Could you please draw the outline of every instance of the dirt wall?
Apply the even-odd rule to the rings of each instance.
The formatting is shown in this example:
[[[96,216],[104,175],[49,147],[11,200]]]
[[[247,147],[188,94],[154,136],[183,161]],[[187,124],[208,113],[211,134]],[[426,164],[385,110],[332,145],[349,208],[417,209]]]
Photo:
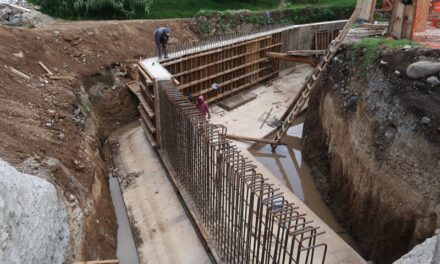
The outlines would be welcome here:
[[[363,54],[346,47],[333,61],[319,88],[312,93],[304,128],[304,155],[309,164],[321,193],[334,211],[338,219],[350,232],[355,239],[364,257],[371,259],[376,263],[390,263],[432,234],[440,224],[440,181],[438,174],[440,155],[439,118],[440,114],[438,103],[440,96],[439,89],[418,81],[410,80],[404,73],[407,66],[421,57],[439,58],[440,51],[417,49],[402,52],[402,50],[383,50],[373,64],[365,65],[362,58]],[[425,116],[429,116],[433,121],[427,125],[419,121]]]
[[[55,185],[65,203],[68,216],[70,239],[66,256],[66,263],[77,261],[104,259],[112,259],[116,257],[116,234],[117,226],[109,190],[107,169],[101,157],[100,149],[108,133],[117,127],[136,118],[134,100],[121,83],[117,83],[109,73],[112,65],[138,59],[154,48],[152,37],[154,30],[161,25],[170,26],[173,32],[172,45],[180,41],[187,41],[194,38],[187,20],[144,21],[108,21],[96,22],[92,21],[61,23],[45,28],[32,30],[0,26],[0,62],[2,66],[0,73],[0,157],[30,174],[41,176],[44,170],[49,176],[48,180]],[[43,62],[56,76],[73,76],[75,80],[51,80],[40,66],[39,61]],[[9,66],[29,76],[29,80],[14,74]]]

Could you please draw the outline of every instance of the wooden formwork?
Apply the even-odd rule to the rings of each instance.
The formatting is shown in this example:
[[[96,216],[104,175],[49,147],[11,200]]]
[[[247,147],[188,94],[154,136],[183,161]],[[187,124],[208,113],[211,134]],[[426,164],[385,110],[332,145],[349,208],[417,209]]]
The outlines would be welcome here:
[[[195,99],[198,96],[202,95],[210,102],[217,101],[227,96],[231,95],[276,76],[279,70],[279,61],[269,61],[266,55],[267,51],[280,52],[282,44],[281,33],[279,32],[271,35],[263,36],[213,49],[191,54],[161,63],[173,76],[179,83],[178,89],[182,91],[187,96],[190,92]],[[217,89],[213,89],[213,84],[217,84]]]
[[[335,39],[338,35],[339,34],[339,30],[323,30],[315,33],[315,49],[318,50],[327,50],[331,41]]]

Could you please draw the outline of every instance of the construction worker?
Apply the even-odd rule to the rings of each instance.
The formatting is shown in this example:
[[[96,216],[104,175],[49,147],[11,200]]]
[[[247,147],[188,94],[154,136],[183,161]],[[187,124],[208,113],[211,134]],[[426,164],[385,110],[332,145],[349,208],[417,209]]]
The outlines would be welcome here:
[[[162,57],[162,52],[165,57],[166,60],[168,57],[166,49],[167,43],[171,34],[171,30],[167,27],[160,27],[155,30],[154,35],[155,43],[157,48],[158,58],[161,59]]]
[[[207,103],[202,95],[201,94],[198,98],[197,103],[197,105],[196,105],[199,110],[201,117],[205,119],[207,115],[209,120],[211,117],[209,108]]]

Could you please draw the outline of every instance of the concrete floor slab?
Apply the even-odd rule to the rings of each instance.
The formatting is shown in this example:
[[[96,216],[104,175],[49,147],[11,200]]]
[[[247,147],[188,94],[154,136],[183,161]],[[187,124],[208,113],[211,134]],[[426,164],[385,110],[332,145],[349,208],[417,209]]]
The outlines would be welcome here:
[[[134,179],[123,191],[123,195],[134,230],[140,259],[141,263],[210,263],[208,256],[184,211],[173,189],[155,152],[146,138],[140,125],[123,132],[118,138],[119,144],[119,154],[114,158],[119,161],[121,168],[125,173],[138,172],[143,172],[140,176]]]
[[[257,87],[252,91],[258,95],[256,99],[229,112],[225,111],[217,106],[212,106],[212,122],[216,124],[222,124],[227,126],[228,134],[233,134],[257,138],[262,138],[275,130],[271,126],[265,125],[260,129],[261,124],[272,109],[272,111],[268,120],[281,117],[284,112],[297,93],[308,74],[312,71],[312,67],[306,67],[283,77],[273,80],[273,84],[267,87],[263,86]],[[270,182],[275,184],[274,188],[279,188],[289,202],[293,202],[300,207],[298,211],[307,214],[306,219],[314,221],[314,225],[319,226],[326,232],[319,241],[328,245],[328,249],[325,263],[366,263],[366,261],[340,237],[322,220],[313,212],[286,186],[271,172],[256,159],[248,149],[254,144],[250,142],[235,141],[234,143],[239,147],[243,155],[253,162],[258,167],[257,172],[261,173],[264,177],[268,178]],[[316,264],[320,261],[315,258]]]

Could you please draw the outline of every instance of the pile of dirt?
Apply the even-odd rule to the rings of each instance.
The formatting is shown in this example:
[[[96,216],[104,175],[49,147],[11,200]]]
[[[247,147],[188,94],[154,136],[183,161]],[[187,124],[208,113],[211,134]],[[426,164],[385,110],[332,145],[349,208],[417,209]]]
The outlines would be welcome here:
[[[332,62],[319,88],[313,91],[306,117],[303,142],[305,159],[310,165],[319,190],[334,211],[337,218],[355,239],[364,257],[373,260],[377,263],[390,263],[430,236],[440,225],[440,181],[438,174],[440,155],[440,86],[433,86],[424,80],[415,80],[406,76],[406,70],[409,65],[420,60],[437,60],[440,56],[440,50],[420,48],[404,49],[380,49],[379,56],[370,64],[366,64],[363,51],[345,47]]]
[[[173,43],[195,39],[186,20],[164,20],[162,21],[118,21],[58,23],[52,26],[33,30],[0,26],[0,93],[0,157],[15,166],[28,173],[41,176],[43,171],[49,175],[48,180],[55,185],[58,191],[66,201],[70,234],[69,246],[65,256],[66,262],[101,259],[114,259],[116,252],[116,230],[117,226],[109,191],[107,170],[101,156],[100,149],[107,135],[116,128],[137,118],[135,102],[121,81],[115,77],[123,66],[144,56],[154,48],[152,37],[155,28],[162,25],[169,26],[173,32]],[[56,76],[68,76],[67,80],[51,80],[37,62],[42,61]],[[18,71],[28,76],[19,76]]]

